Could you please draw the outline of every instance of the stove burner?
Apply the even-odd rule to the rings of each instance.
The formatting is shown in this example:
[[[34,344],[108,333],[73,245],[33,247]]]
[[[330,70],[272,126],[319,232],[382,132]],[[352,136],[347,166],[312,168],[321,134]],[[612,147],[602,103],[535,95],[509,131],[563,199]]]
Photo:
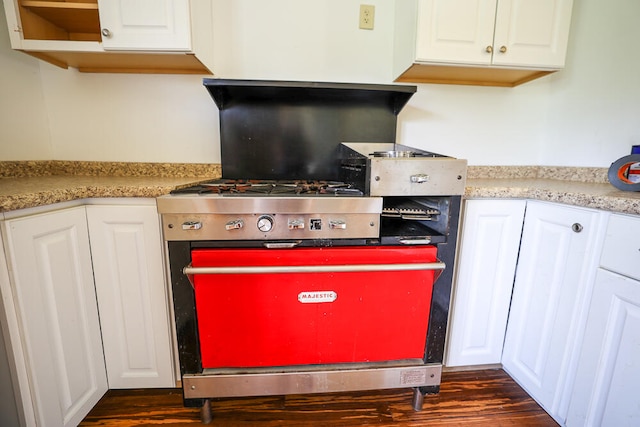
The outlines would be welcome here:
[[[338,195],[363,196],[363,192],[349,184],[342,182],[334,181],[312,180],[295,180],[291,181],[277,180],[241,180],[219,179],[180,189],[173,190],[170,194],[196,194],[205,195],[209,194],[230,195]]]

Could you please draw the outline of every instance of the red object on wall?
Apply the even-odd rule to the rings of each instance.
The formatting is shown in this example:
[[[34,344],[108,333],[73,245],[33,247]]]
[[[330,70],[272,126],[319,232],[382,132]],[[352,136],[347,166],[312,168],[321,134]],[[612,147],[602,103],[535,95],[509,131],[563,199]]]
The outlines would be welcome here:
[[[385,361],[415,358],[423,359],[424,354],[434,276],[433,270],[392,271],[378,272],[231,274],[194,275],[197,318],[203,368],[284,366],[293,365]],[[192,254],[192,267],[337,265],[426,263],[436,261],[436,247],[351,247],[272,249],[193,249]]]

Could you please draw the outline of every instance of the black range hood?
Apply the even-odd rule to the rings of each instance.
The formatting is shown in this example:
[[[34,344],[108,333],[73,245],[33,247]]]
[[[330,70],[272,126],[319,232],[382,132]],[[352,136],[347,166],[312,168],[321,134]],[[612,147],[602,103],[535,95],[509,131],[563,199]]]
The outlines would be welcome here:
[[[397,116],[416,90],[416,86],[335,83],[204,79],[203,83],[218,107],[220,120],[220,136],[223,178],[234,179],[320,179],[337,180],[339,175],[338,148],[341,142],[395,142],[396,134]]]

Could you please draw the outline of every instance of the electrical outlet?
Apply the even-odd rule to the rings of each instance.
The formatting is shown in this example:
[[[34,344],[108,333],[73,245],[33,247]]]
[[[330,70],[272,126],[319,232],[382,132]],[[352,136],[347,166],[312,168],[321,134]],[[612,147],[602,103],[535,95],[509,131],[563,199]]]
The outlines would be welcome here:
[[[359,28],[362,29],[366,29],[373,30],[374,26],[375,5],[360,5]]]

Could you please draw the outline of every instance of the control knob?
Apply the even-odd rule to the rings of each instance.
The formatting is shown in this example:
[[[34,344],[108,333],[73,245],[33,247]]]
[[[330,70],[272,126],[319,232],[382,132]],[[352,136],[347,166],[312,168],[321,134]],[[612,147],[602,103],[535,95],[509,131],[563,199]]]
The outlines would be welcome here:
[[[263,215],[258,218],[257,224],[257,228],[262,232],[267,232],[271,231],[273,227],[274,221],[273,217],[272,217],[268,215]]]
[[[243,228],[244,224],[243,220],[241,219],[237,219],[227,222],[225,225],[225,230],[229,231],[236,230]]]

